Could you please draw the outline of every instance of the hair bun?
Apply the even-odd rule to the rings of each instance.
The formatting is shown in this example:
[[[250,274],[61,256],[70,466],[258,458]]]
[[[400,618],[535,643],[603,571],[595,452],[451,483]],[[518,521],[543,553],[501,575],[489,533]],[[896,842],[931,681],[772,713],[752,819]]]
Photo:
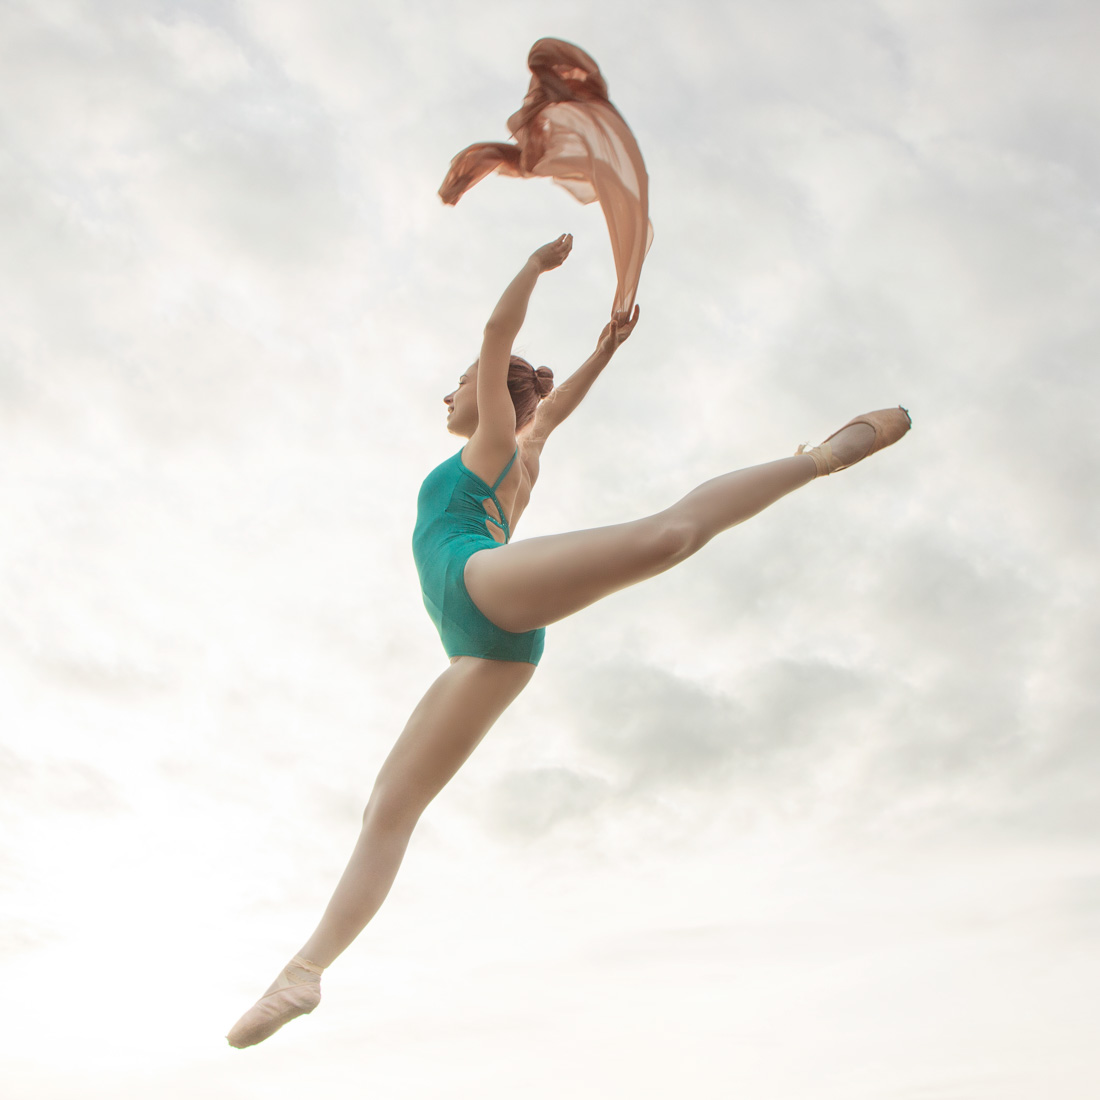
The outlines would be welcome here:
[[[553,373],[551,369],[545,366],[541,366],[535,370],[535,387],[540,399],[545,397],[553,388]]]

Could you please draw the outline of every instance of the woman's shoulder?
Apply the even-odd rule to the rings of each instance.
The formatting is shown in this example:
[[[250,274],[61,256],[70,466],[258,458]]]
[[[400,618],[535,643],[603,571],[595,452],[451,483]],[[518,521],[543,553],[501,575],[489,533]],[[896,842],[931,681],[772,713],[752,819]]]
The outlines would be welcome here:
[[[503,440],[492,440],[480,437],[476,432],[458,453],[458,460],[464,468],[491,486],[505,470],[513,464],[513,459],[517,456],[518,441],[512,439],[510,443]]]

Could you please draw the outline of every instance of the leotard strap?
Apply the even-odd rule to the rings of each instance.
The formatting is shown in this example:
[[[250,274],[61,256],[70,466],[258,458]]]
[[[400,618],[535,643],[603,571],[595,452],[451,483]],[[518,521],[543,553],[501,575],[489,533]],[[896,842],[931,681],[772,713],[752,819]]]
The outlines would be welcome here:
[[[495,494],[496,490],[500,486],[512,467],[518,454],[518,445],[504,469],[496,481],[491,487],[491,491]]]

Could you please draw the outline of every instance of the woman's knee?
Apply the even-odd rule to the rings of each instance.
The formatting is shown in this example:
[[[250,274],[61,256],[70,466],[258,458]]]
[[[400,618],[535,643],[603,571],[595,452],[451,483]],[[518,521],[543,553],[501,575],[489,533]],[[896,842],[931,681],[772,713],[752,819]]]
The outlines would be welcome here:
[[[683,561],[699,550],[706,541],[698,525],[689,518],[677,514],[670,510],[652,517],[653,521],[652,545],[654,558],[661,568],[669,568]]]
[[[389,781],[381,774],[375,784],[363,814],[363,827],[390,833],[411,833],[425,808],[420,799],[404,786]]]

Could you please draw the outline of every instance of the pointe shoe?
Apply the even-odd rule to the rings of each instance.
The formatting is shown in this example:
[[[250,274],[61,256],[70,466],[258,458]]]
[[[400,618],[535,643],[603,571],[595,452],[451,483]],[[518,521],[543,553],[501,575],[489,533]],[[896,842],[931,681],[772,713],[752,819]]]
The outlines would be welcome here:
[[[907,410],[900,406],[895,408],[880,410],[856,417],[832,434],[820,445],[810,448],[805,445],[800,445],[795,454],[805,454],[813,459],[817,468],[817,476],[823,476],[845,469],[879,450],[896,442],[910,429],[912,422]],[[829,441],[846,428],[860,424],[869,425],[874,432],[874,439],[869,449],[857,459],[844,463],[834,454]]]
[[[321,1002],[320,975],[323,968],[296,955],[276,979],[275,987],[258,1000],[233,1027],[226,1037],[230,1045],[236,1048],[244,1048],[263,1041],[288,1022],[300,1015],[310,1013]],[[313,980],[302,980],[302,970],[318,976]],[[299,972],[292,975],[291,970]]]

